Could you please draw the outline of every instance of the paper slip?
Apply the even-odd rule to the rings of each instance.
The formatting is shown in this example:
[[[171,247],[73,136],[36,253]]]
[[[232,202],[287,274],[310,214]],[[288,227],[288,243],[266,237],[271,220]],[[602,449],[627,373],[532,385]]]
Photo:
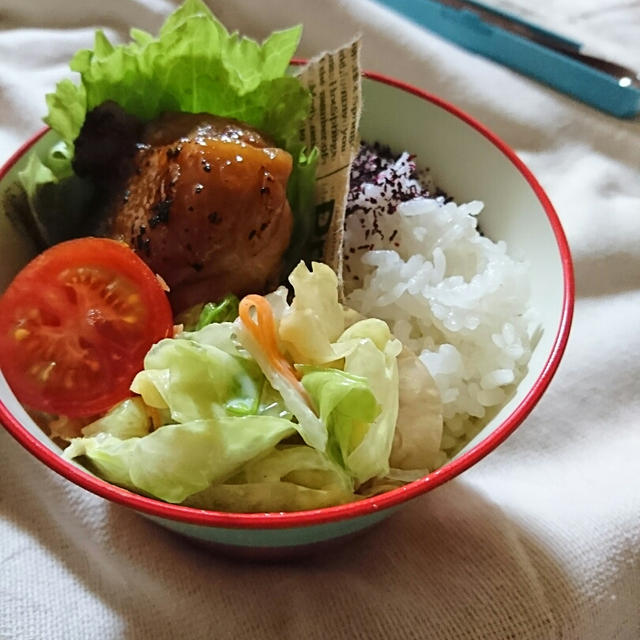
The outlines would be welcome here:
[[[359,139],[358,130],[362,103],[360,57],[360,40],[356,39],[338,50],[326,53],[312,60],[300,72],[298,76],[303,85],[310,90],[312,98],[309,116],[301,131],[301,138],[309,149],[317,146],[320,154],[317,169],[315,200],[316,219],[311,242],[311,253],[333,267],[338,276],[340,293],[342,290],[342,276],[344,221],[351,163],[358,149]]]

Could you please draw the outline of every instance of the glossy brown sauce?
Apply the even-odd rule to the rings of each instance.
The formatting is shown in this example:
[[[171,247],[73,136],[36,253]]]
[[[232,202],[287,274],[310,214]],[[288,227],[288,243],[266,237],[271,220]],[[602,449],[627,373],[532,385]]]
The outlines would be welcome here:
[[[178,312],[194,304],[218,299],[229,293],[242,294],[267,291],[279,282],[282,256],[289,243],[292,225],[292,215],[286,195],[286,186],[292,167],[292,159],[289,153],[275,146],[269,138],[255,129],[234,120],[203,114],[166,113],[145,127],[133,159],[133,170],[110,222],[110,235],[123,239],[167,282],[174,311]]]

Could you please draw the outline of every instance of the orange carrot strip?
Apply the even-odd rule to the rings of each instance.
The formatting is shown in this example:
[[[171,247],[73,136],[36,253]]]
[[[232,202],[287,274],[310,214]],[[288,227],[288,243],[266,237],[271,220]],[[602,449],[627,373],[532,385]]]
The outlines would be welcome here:
[[[295,387],[306,395],[306,391],[301,385],[296,371],[279,350],[277,342],[276,329],[273,313],[270,305],[264,297],[256,294],[252,294],[244,297],[239,304],[239,316],[246,328],[261,348],[272,366]],[[256,314],[255,321],[251,314],[251,308],[255,308]]]

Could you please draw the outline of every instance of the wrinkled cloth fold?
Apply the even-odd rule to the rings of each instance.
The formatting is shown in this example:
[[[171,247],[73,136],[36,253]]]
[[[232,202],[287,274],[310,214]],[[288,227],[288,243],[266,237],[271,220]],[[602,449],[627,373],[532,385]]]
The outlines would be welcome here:
[[[527,420],[501,447],[459,478],[416,500],[360,540],[312,558],[288,564],[251,564],[222,558],[190,544],[123,507],[113,505],[69,483],[36,461],[3,430],[0,434],[0,638],[67,640],[90,638],[366,638],[636,640],[640,635],[640,120],[614,119],[496,64],[462,50],[368,0],[285,1],[211,0],[209,4],[228,27],[260,39],[273,29],[300,22],[306,25],[299,55],[310,56],[363,34],[363,67],[403,79],[456,104],[505,140],[532,170],[554,203],[570,242],[575,263],[577,296],[573,329],[564,360],[547,393]],[[68,73],[67,62],[77,49],[91,46],[94,28],[103,27],[112,38],[123,41],[131,24],[155,32],[176,3],[167,0],[4,1],[0,10],[0,162],[42,126],[45,92]],[[545,0],[535,7],[550,25],[627,64],[640,66],[640,4],[607,1]]]

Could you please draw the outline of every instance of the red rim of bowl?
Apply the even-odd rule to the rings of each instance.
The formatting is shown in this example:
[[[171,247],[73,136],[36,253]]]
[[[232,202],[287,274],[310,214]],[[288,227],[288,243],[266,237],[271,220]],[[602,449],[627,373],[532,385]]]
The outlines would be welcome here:
[[[564,279],[562,312],[560,322],[550,354],[539,376],[525,397],[515,409],[493,432],[471,449],[425,477],[404,486],[376,496],[347,504],[319,509],[296,512],[258,513],[232,513],[202,510],[163,502],[142,496],[99,479],[59,456],[23,427],[4,404],[0,401],[0,419],[14,438],[43,463],[72,482],[100,496],[147,514],[194,525],[234,528],[271,529],[317,525],[368,515],[397,505],[437,487],[461,473],[483,458],[507,438],[523,421],[533,409],[554,376],[566,346],[572,321],[574,300],[574,279],[570,250],[559,219],[549,199],[533,175],[511,148],[491,131],[461,110],[438,97],[401,81],[373,72],[363,72],[366,78],[389,85],[428,101],[447,111],[475,129],[497,147],[514,165],[530,185],[544,209],[555,236],[560,254]],[[22,155],[27,151],[50,129],[46,128],[36,134],[16,151],[0,170],[0,181]]]

